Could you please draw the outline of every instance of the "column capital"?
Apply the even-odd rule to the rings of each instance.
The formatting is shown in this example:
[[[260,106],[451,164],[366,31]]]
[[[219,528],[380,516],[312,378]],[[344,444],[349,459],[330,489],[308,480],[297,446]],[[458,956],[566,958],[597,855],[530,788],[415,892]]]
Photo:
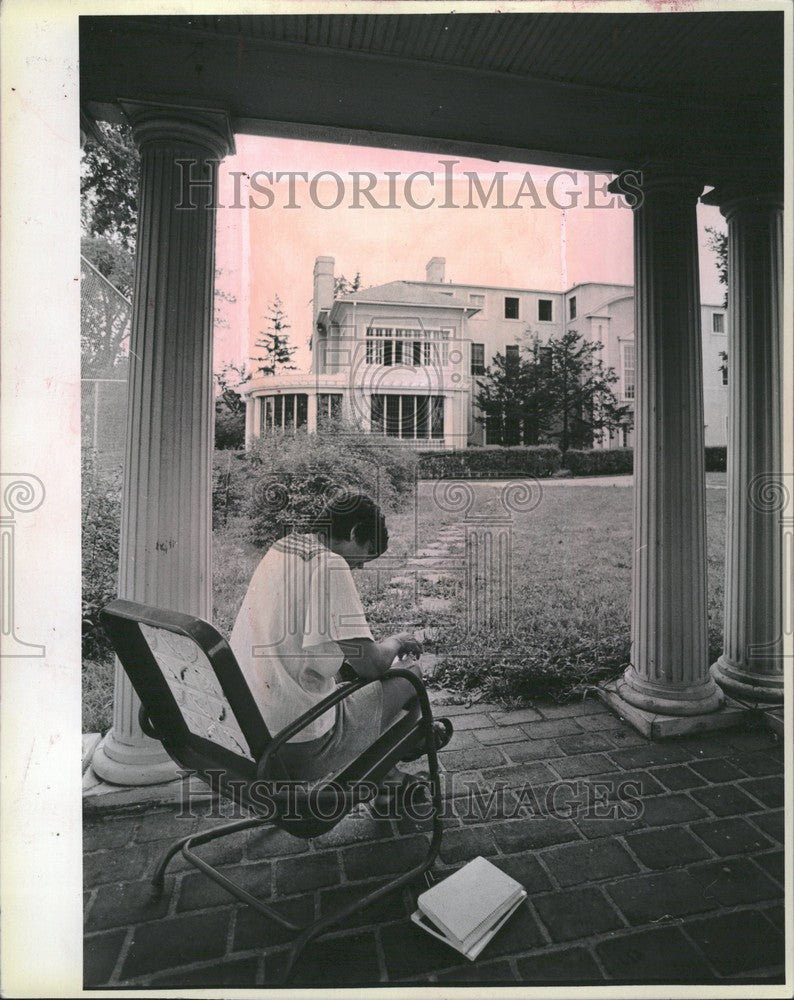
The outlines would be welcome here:
[[[140,150],[150,143],[162,142],[167,143],[179,142],[206,149],[211,155],[220,159],[236,151],[228,113],[222,109],[204,108],[155,102],[147,102],[121,98],[118,103],[132,127],[134,139]]]
[[[720,183],[699,199],[703,204],[717,206],[726,219],[739,212],[757,212],[782,211],[784,202],[782,178],[771,175],[759,175],[741,180],[733,180]]]
[[[705,185],[703,177],[683,164],[658,161],[646,161],[636,168],[622,171],[608,186],[609,193],[625,195],[632,209],[641,208],[645,194],[664,194],[675,195],[696,202]]]

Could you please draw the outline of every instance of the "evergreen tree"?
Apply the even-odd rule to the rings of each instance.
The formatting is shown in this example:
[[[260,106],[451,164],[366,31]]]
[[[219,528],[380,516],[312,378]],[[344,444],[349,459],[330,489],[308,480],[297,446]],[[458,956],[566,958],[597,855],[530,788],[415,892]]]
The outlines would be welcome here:
[[[506,445],[537,445],[551,428],[553,420],[549,407],[548,391],[539,358],[540,344],[536,340],[519,351],[518,357],[497,353],[482,378],[478,380],[475,402],[479,412],[476,420],[487,426],[488,442]]]
[[[261,353],[250,358],[256,365],[254,375],[270,376],[283,369],[295,369],[292,358],[296,348],[290,345],[287,332],[290,328],[281,300],[278,293],[269,307],[266,330],[259,332],[255,347]]]
[[[557,424],[550,436],[556,439],[562,453],[571,448],[592,448],[595,433],[603,430],[612,431],[631,426],[631,412],[628,406],[620,404],[612,388],[619,380],[614,369],[605,367],[600,357],[601,343],[584,340],[575,330],[568,330],[561,338],[552,338],[546,346],[548,370],[545,377],[551,405]]]
[[[334,279],[334,300],[344,295],[350,294],[359,290],[361,286],[361,276],[359,271],[356,271],[354,278],[351,282],[345,275],[340,275]]]
[[[555,439],[563,452],[573,447],[592,447],[594,434],[602,430],[614,430],[631,425],[630,408],[619,402],[612,389],[618,378],[613,369],[604,366],[599,356],[601,344],[584,341],[574,330],[543,345],[536,337],[519,349],[517,357],[497,353],[479,382],[475,400],[479,413],[476,419],[487,426],[489,443],[508,445],[532,445]]]

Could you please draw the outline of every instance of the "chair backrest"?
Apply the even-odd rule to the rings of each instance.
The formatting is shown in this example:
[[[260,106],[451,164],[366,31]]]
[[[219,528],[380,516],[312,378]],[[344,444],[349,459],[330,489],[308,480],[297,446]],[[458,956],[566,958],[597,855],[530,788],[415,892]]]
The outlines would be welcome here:
[[[256,763],[272,738],[228,643],[212,625],[198,618],[125,600],[114,600],[101,611],[101,621],[158,737],[172,758],[185,768],[201,771],[219,767],[229,777],[251,780],[256,776]]]

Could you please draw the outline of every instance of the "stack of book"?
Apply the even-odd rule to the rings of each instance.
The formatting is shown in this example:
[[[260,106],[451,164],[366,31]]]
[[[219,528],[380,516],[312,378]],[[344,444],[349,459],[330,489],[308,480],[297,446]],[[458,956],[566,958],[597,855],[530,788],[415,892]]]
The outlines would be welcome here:
[[[412,921],[427,932],[444,941],[471,960],[477,957],[528,895],[523,886],[484,858],[478,857],[418,896],[418,908],[411,916]]]

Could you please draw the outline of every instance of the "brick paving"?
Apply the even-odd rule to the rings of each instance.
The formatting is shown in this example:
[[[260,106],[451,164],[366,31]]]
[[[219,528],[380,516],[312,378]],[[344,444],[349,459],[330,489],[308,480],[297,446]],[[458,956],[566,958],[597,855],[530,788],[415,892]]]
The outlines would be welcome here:
[[[542,703],[510,713],[488,704],[438,706],[437,713],[455,716],[456,740],[441,755],[445,781],[445,833],[438,872],[448,872],[481,854],[526,885],[529,899],[473,964],[416,928],[408,919],[421,884],[394,894],[313,945],[304,955],[293,986],[353,986],[402,983],[421,984],[701,983],[782,982],[784,957],[783,746],[768,730],[743,729],[653,744],[590,700],[566,706]],[[219,822],[215,815],[179,820],[175,806],[87,812],[85,830],[85,987],[234,987],[274,985],[283,966],[290,934],[226,895],[179,857],[172,863],[163,900],[150,902],[148,880],[159,855],[174,838]],[[376,819],[362,811],[312,843],[268,831],[248,831],[196,850],[224,866],[252,892],[268,898],[293,919],[307,921],[374,887],[420,857],[426,836],[421,825],[406,819]]]

